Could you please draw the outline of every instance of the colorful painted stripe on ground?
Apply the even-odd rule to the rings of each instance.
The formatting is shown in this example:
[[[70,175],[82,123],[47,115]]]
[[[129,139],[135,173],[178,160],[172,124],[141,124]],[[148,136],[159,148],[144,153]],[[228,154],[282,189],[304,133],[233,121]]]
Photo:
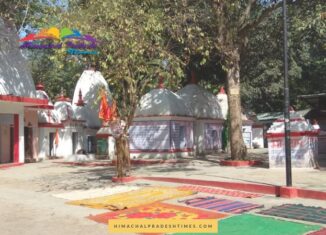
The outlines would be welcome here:
[[[313,225],[309,225],[301,223],[292,222],[254,215],[248,214],[242,214],[244,215],[235,216],[220,220],[218,224],[218,235],[302,235],[308,232],[313,231],[320,229],[320,226]],[[178,233],[178,235],[196,235],[189,233]],[[212,234],[206,234],[202,233],[201,235],[214,235]]]
[[[254,209],[263,207],[263,205],[254,204],[250,203],[225,199],[212,197],[197,197],[195,198],[189,199],[181,201],[178,201],[184,203],[187,205],[194,207],[210,210],[229,213],[233,213],[236,214],[246,212]]]
[[[323,229],[316,231],[313,232],[308,234],[309,235],[325,235],[326,233],[326,228],[323,228]]]
[[[293,219],[318,223],[326,224],[326,209],[320,207],[304,206],[300,204],[284,204],[284,205],[272,207],[272,208],[258,212],[259,214],[270,215],[280,217]]]
[[[152,219],[213,219],[219,219],[228,216],[227,214],[206,211],[198,209],[192,208],[176,205],[169,204],[167,203],[157,202],[154,203],[137,207],[133,207],[128,209],[112,212],[89,216],[88,218],[97,222],[106,224],[111,219],[141,219],[145,218]]]
[[[184,186],[179,186],[178,189],[183,190],[190,190],[198,192],[202,192],[206,193],[224,195],[233,197],[252,198],[262,197],[264,195],[258,194],[245,192],[241,191],[227,190],[219,188],[206,187],[202,186],[190,185],[182,185]]]
[[[193,194],[193,191],[187,191],[179,190],[173,187],[148,187],[137,190],[134,190],[129,192],[121,193],[108,196],[94,198],[81,200],[77,200],[68,202],[68,204],[75,205],[85,206],[93,208],[100,209],[120,210],[128,208],[142,205],[147,204],[158,201],[176,198],[186,196]]]

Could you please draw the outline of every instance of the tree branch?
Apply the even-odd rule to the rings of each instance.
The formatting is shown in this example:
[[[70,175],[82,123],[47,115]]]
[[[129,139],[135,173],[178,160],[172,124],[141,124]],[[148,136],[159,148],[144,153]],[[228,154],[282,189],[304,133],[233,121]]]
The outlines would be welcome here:
[[[247,5],[246,9],[242,15],[239,22],[240,22],[240,25],[243,25],[245,22],[250,16],[251,10],[254,5],[256,5],[257,1],[258,0],[249,0],[248,4]]]
[[[239,36],[241,37],[246,36],[247,33],[251,30],[255,28],[262,22],[266,19],[271,16],[272,13],[282,5],[282,1],[281,1],[268,8],[264,9],[257,19],[246,24],[242,27],[241,28],[238,32]]]

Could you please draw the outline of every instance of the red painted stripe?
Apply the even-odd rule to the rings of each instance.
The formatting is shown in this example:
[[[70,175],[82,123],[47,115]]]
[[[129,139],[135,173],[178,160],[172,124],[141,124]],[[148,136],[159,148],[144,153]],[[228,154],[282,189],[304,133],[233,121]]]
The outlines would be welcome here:
[[[13,139],[14,143],[13,156],[13,161],[14,163],[18,163],[19,161],[19,116],[18,114],[14,114],[14,135]]]
[[[305,121],[305,119],[303,118],[294,118],[289,120],[292,122],[297,121]],[[276,122],[284,122],[284,119],[278,119],[276,120],[274,121]]]
[[[295,137],[310,136],[318,136],[318,132],[312,131],[303,131],[301,132],[292,132],[290,133],[291,137]],[[280,138],[285,136],[285,134],[283,133],[267,133],[266,136],[268,138]]]
[[[212,181],[192,179],[175,178],[161,177],[139,177],[139,179],[168,182],[188,184],[207,186],[216,187],[226,188],[236,190],[240,190],[250,192],[256,192],[266,194],[271,194],[276,196],[280,196],[280,192],[281,186],[271,185],[252,184],[246,183],[225,182],[217,181]],[[297,189],[298,197],[303,198],[315,199],[320,200],[326,200],[326,192],[322,191],[309,190],[305,189],[301,189]]]
[[[298,197],[304,198],[308,198],[320,200],[326,200],[326,192],[312,190],[304,189],[297,189]]]
[[[6,164],[0,164],[0,169],[6,169],[12,167],[20,166],[24,164],[25,163],[10,163]]]
[[[38,123],[38,127],[49,128],[64,128],[64,125],[63,124],[53,123]]]
[[[48,100],[44,99],[40,99],[27,97],[18,96],[6,95],[0,95],[0,101],[16,102],[27,103],[31,103],[39,105],[46,105],[48,104]]]
[[[96,134],[96,137],[99,138],[108,138],[108,137],[113,135],[110,134]]]
[[[133,117],[136,118],[142,118],[157,117],[162,117],[177,118],[184,117],[188,119],[195,119],[194,117],[190,116],[185,116],[169,115],[140,115]],[[163,119],[162,121],[164,121]]]
[[[54,106],[52,105],[47,105],[49,104],[45,105],[41,105],[29,106],[24,106],[27,108],[44,109],[51,110],[55,109],[54,108]]]
[[[130,153],[168,153],[185,152],[191,152],[194,150],[191,148],[187,148],[183,149],[166,149],[160,150],[154,149],[156,150],[148,149],[134,150],[130,150]]]
[[[254,184],[246,183],[224,182],[218,181],[212,181],[193,179],[174,178],[164,177],[141,177],[139,178],[144,179],[158,181],[170,182],[179,183],[190,184],[206,186],[218,187],[230,189],[239,190],[250,192],[254,192],[266,194],[279,195],[280,187],[281,186],[267,185]]]

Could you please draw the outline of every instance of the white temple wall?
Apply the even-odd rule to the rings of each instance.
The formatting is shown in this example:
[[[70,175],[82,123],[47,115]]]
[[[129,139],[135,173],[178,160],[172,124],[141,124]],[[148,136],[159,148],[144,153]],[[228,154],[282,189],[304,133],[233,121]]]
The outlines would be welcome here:
[[[264,147],[264,140],[263,127],[256,127],[252,128],[252,141],[253,147],[262,148]]]
[[[39,138],[38,121],[38,115],[37,110],[25,110],[24,113],[24,126],[27,127],[31,127],[32,129],[32,138],[33,136],[32,144],[32,148],[33,156],[31,156],[35,159],[38,159],[38,142]]]
[[[12,114],[0,114],[0,163],[9,163],[11,154],[10,151],[10,126],[14,123]]]
[[[21,111],[20,112],[19,117],[18,121],[19,119],[19,163],[24,163],[25,159],[25,151],[24,134],[24,116],[23,107]]]
[[[95,145],[96,146],[96,134],[98,130],[96,129],[85,128],[83,131],[84,134],[83,135],[82,142],[83,140],[83,149],[88,152],[89,148],[88,143],[89,145],[88,141],[88,137],[94,137]],[[96,147],[95,148],[95,153],[96,151]]]
[[[72,154],[73,149],[72,148],[72,134],[73,130],[71,128],[67,128],[67,126],[65,129],[61,129],[59,132],[59,145],[54,147],[55,151],[55,155],[59,157],[67,157]]]
[[[9,102],[0,102],[0,114],[11,114],[13,118],[13,114],[18,114],[18,129],[19,127],[18,136],[18,162],[20,163],[24,163],[25,158],[24,137],[24,109],[23,104],[19,103]],[[6,122],[10,125],[10,124],[14,125],[14,120],[13,122],[9,124],[8,122],[10,119],[13,120],[7,115],[0,115],[2,118],[1,122]],[[8,145],[3,147],[10,150],[10,144]],[[10,131],[9,134],[10,136]],[[4,150],[7,151],[9,150]]]
[[[38,154],[38,158],[40,159],[44,159],[48,157],[49,155],[49,134],[48,134],[50,130],[49,129],[51,128],[39,128],[39,140],[38,144],[39,144],[38,150],[39,148]]]
[[[60,130],[59,133],[60,138],[59,139],[59,143],[57,147],[55,145],[55,150],[56,156],[65,158],[71,155],[76,153],[76,152],[84,147],[83,131],[83,127],[79,126],[66,126],[65,128]]]
[[[38,154],[38,158],[41,159],[45,159],[51,157],[49,156],[54,156],[56,155],[55,136],[57,128],[50,128],[46,127],[48,128],[39,128],[39,134],[38,149],[39,147]],[[52,149],[50,154],[50,136],[51,132],[53,137],[52,142]],[[62,141],[60,137],[60,135],[61,129],[58,129],[59,137],[59,145],[60,145]]]
[[[252,142],[253,144],[252,138],[253,140],[253,135],[252,126],[250,125],[243,125],[242,128],[242,133],[244,142],[247,148],[252,148]]]
[[[108,153],[109,159],[116,159],[116,154],[115,139],[113,136],[109,136],[108,139]]]
[[[198,119],[200,120],[196,120],[195,125],[194,137],[195,141],[196,155],[203,155],[214,152],[214,151],[221,150],[222,146],[222,136],[223,124],[223,120],[212,120]]]
[[[160,158],[165,159],[192,155],[193,153],[194,142],[193,135],[193,123],[192,119],[186,118],[185,119],[177,118],[178,120],[165,119],[161,120],[147,118],[147,120],[135,121],[129,130],[129,141],[131,158]]]
[[[200,120],[196,120],[194,126],[194,142],[196,153],[196,155],[203,155],[205,151],[204,150],[204,122]]]
[[[10,161],[10,154],[11,156],[9,145],[10,147],[10,124],[1,124],[0,127],[0,163],[9,163]]]

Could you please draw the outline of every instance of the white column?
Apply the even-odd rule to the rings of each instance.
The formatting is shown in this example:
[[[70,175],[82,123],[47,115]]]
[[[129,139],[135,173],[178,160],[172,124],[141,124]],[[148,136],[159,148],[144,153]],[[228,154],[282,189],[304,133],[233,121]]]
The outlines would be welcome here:
[[[24,163],[25,158],[25,154],[24,137],[24,112],[20,112],[19,115],[19,163]]]

